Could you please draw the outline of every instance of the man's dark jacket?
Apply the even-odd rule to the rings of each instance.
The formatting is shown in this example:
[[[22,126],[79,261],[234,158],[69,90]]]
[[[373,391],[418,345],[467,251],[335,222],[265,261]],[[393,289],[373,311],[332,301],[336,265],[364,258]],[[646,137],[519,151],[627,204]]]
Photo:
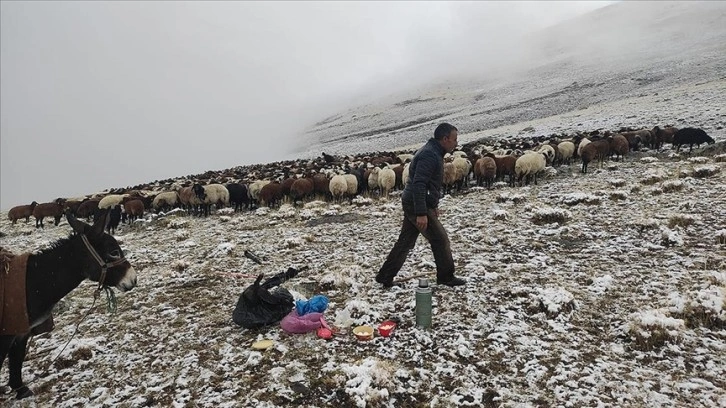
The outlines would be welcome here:
[[[441,189],[443,182],[443,158],[446,152],[440,142],[432,137],[415,155],[411,162],[409,169],[409,178],[402,194],[402,203],[404,212],[411,213],[417,215],[427,215],[427,209],[434,209],[438,207],[439,200],[441,196]]]

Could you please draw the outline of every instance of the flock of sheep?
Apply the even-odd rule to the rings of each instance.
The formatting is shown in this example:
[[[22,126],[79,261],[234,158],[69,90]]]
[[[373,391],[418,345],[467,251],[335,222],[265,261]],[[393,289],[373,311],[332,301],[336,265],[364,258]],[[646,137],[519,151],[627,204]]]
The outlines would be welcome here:
[[[42,228],[44,217],[53,217],[56,226],[67,210],[80,218],[90,218],[103,209],[111,209],[111,217],[107,228],[111,234],[123,220],[131,222],[144,215],[145,211],[169,211],[176,208],[184,209],[190,214],[208,216],[212,206],[219,208],[234,206],[235,211],[263,206],[274,207],[286,200],[296,204],[309,199],[324,197],[337,202],[363,195],[387,196],[391,191],[403,188],[408,180],[408,167],[413,156],[412,152],[384,152],[357,156],[337,157],[323,153],[320,158],[241,167],[217,172],[210,171],[200,175],[154,182],[123,189],[113,189],[106,193],[73,199],[58,198],[54,202],[16,206],[7,215],[14,225],[18,219],[36,217],[36,227]],[[570,165],[574,159],[580,159],[582,165],[581,172],[586,174],[589,163],[613,157],[623,159],[631,151],[644,147],[658,150],[666,143],[670,143],[679,150],[682,145],[698,145],[715,141],[702,130],[693,128],[678,129],[670,126],[662,128],[657,126],[650,130],[621,129],[617,132],[580,132],[566,138],[556,136],[500,141],[487,145],[480,141],[469,143],[445,157],[443,185],[447,194],[464,189],[474,181],[475,185],[490,188],[495,181],[507,181],[509,186],[536,183],[547,166]]]

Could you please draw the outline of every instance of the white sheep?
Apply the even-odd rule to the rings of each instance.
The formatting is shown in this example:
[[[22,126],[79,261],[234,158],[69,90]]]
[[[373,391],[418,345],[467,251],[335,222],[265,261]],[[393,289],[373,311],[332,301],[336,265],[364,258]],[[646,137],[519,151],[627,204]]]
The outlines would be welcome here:
[[[223,208],[229,206],[229,191],[224,185],[218,184],[211,184],[202,186],[204,190],[205,198],[202,203],[204,215],[209,215],[211,205],[215,205],[217,209]]]
[[[99,203],[98,206],[99,209],[104,209],[113,208],[121,204],[123,198],[128,196],[128,194],[118,195],[120,194],[111,194],[102,198]]]
[[[409,162],[404,165],[404,166],[402,174],[402,182],[404,186],[408,183],[409,175],[410,162]]]
[[[467,156],[466,152],[462,151],[454,151],[452,154],[453,157],[456,158],[467,158]]]
[[[347,192],[348,196],[353,197],[357,194],[358,188],[358,181],[357,177],[353,174],[345,174],[344,177],[346,181],[347,185]]]
[[[329,183],[329,190],[334,200],[339,200],[344,194],[348,193],[348,189],[347,180],[344,175],[334,175],[331,179]]]
[[[179,197],[177,191],[172,191],[168,192],[162,192],[155,196],[152,202],[152,208],[156,210],[168,208],[170,209],[176,207],[179,201]]]
[[[384,168],[379,171],[378,178],[378,184],[381,190],[381,194],[387,196],[390,191],[394,188],[396,180],[396,176],[394,171],[390,168]]]
[[[401,154],[397,156],[401,163],[405,163],[412,160],[414,155],[412,154]]]
[[[369,191],[371,191],[379,187],[378,182],[378,180],[380,169],[381,168],[375,167],[371,169],[367,182],[368,182],[368,185]]]
[[[515,173],[517,180],[519,180],[522,187],[531,177],[534,179],[534,183],[537,184],[537,174],[545,169],[546,165],[546,155],[543,153],[525,153],[524,155],[518,158],[515,164]]]
[[[573,142],[569,141],[563,141],[557,145],[558,150],[560,151],[562,163],[570,164],[575,150],[575,146]]]
[[[554,149],[551,145],[547,144],[544,144],[537,149],[537,152],[540,153],[544,154],[546,157],[546,163],[551,165],[556,155],[556,153]]]
[[[587,144],[588,144],[592,142],[588,139],[587,138],[583,138],[580,142],[577,148],[577,153],[578,157],[581,157],[582,155],[582,151]]]
[[[457,173],[456,180],[459,184],[459,189],[461,189],[464,185],[468,185],[468,179],[473,167],[471,162],[465,157],[456,157],[452,162],[457,169]]]
[[[257,180],[250,185],[248,189],[248,195],[252,202],[257,203],[259,200],[259,194],[262,188],[263,187],[271,182],[270,180]]]

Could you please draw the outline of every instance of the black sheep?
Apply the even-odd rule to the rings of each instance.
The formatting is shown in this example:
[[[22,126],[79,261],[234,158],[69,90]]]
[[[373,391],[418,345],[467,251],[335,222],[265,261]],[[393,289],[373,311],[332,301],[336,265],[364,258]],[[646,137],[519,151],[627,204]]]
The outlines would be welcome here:
[[[709,136],[702,129],[694,128],[684,128],[677,131],[673,137],[673,145],[677,147],[677,152],[679,151],[681,146],[686,144],[690,146],[689,153],[691,152],[694,144],[698,147],[704,143],[711,144],[715,143],[714,139]]]
[[[245,209],[249,208],[250,204],[250,198],[248,194],[248,189],[246,185],[237,183],[230,183],[226,185],[229,192],[229,196],[230,204],[234,204],[234,210],[237,211],[241,210],[244,206]]]

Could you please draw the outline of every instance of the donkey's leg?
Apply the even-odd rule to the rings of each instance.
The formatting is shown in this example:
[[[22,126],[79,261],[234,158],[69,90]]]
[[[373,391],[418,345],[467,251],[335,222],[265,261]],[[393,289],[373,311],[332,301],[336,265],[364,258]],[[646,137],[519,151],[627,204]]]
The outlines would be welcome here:
[[[22,399],[33,395],[33,393],[22,381],[22,367],[26,352],[27,343],[29,338],[29,334],[22,336],[17,336],[14,342],[10,348],[9,357],[9,385],[16,393],[16,399]]]

